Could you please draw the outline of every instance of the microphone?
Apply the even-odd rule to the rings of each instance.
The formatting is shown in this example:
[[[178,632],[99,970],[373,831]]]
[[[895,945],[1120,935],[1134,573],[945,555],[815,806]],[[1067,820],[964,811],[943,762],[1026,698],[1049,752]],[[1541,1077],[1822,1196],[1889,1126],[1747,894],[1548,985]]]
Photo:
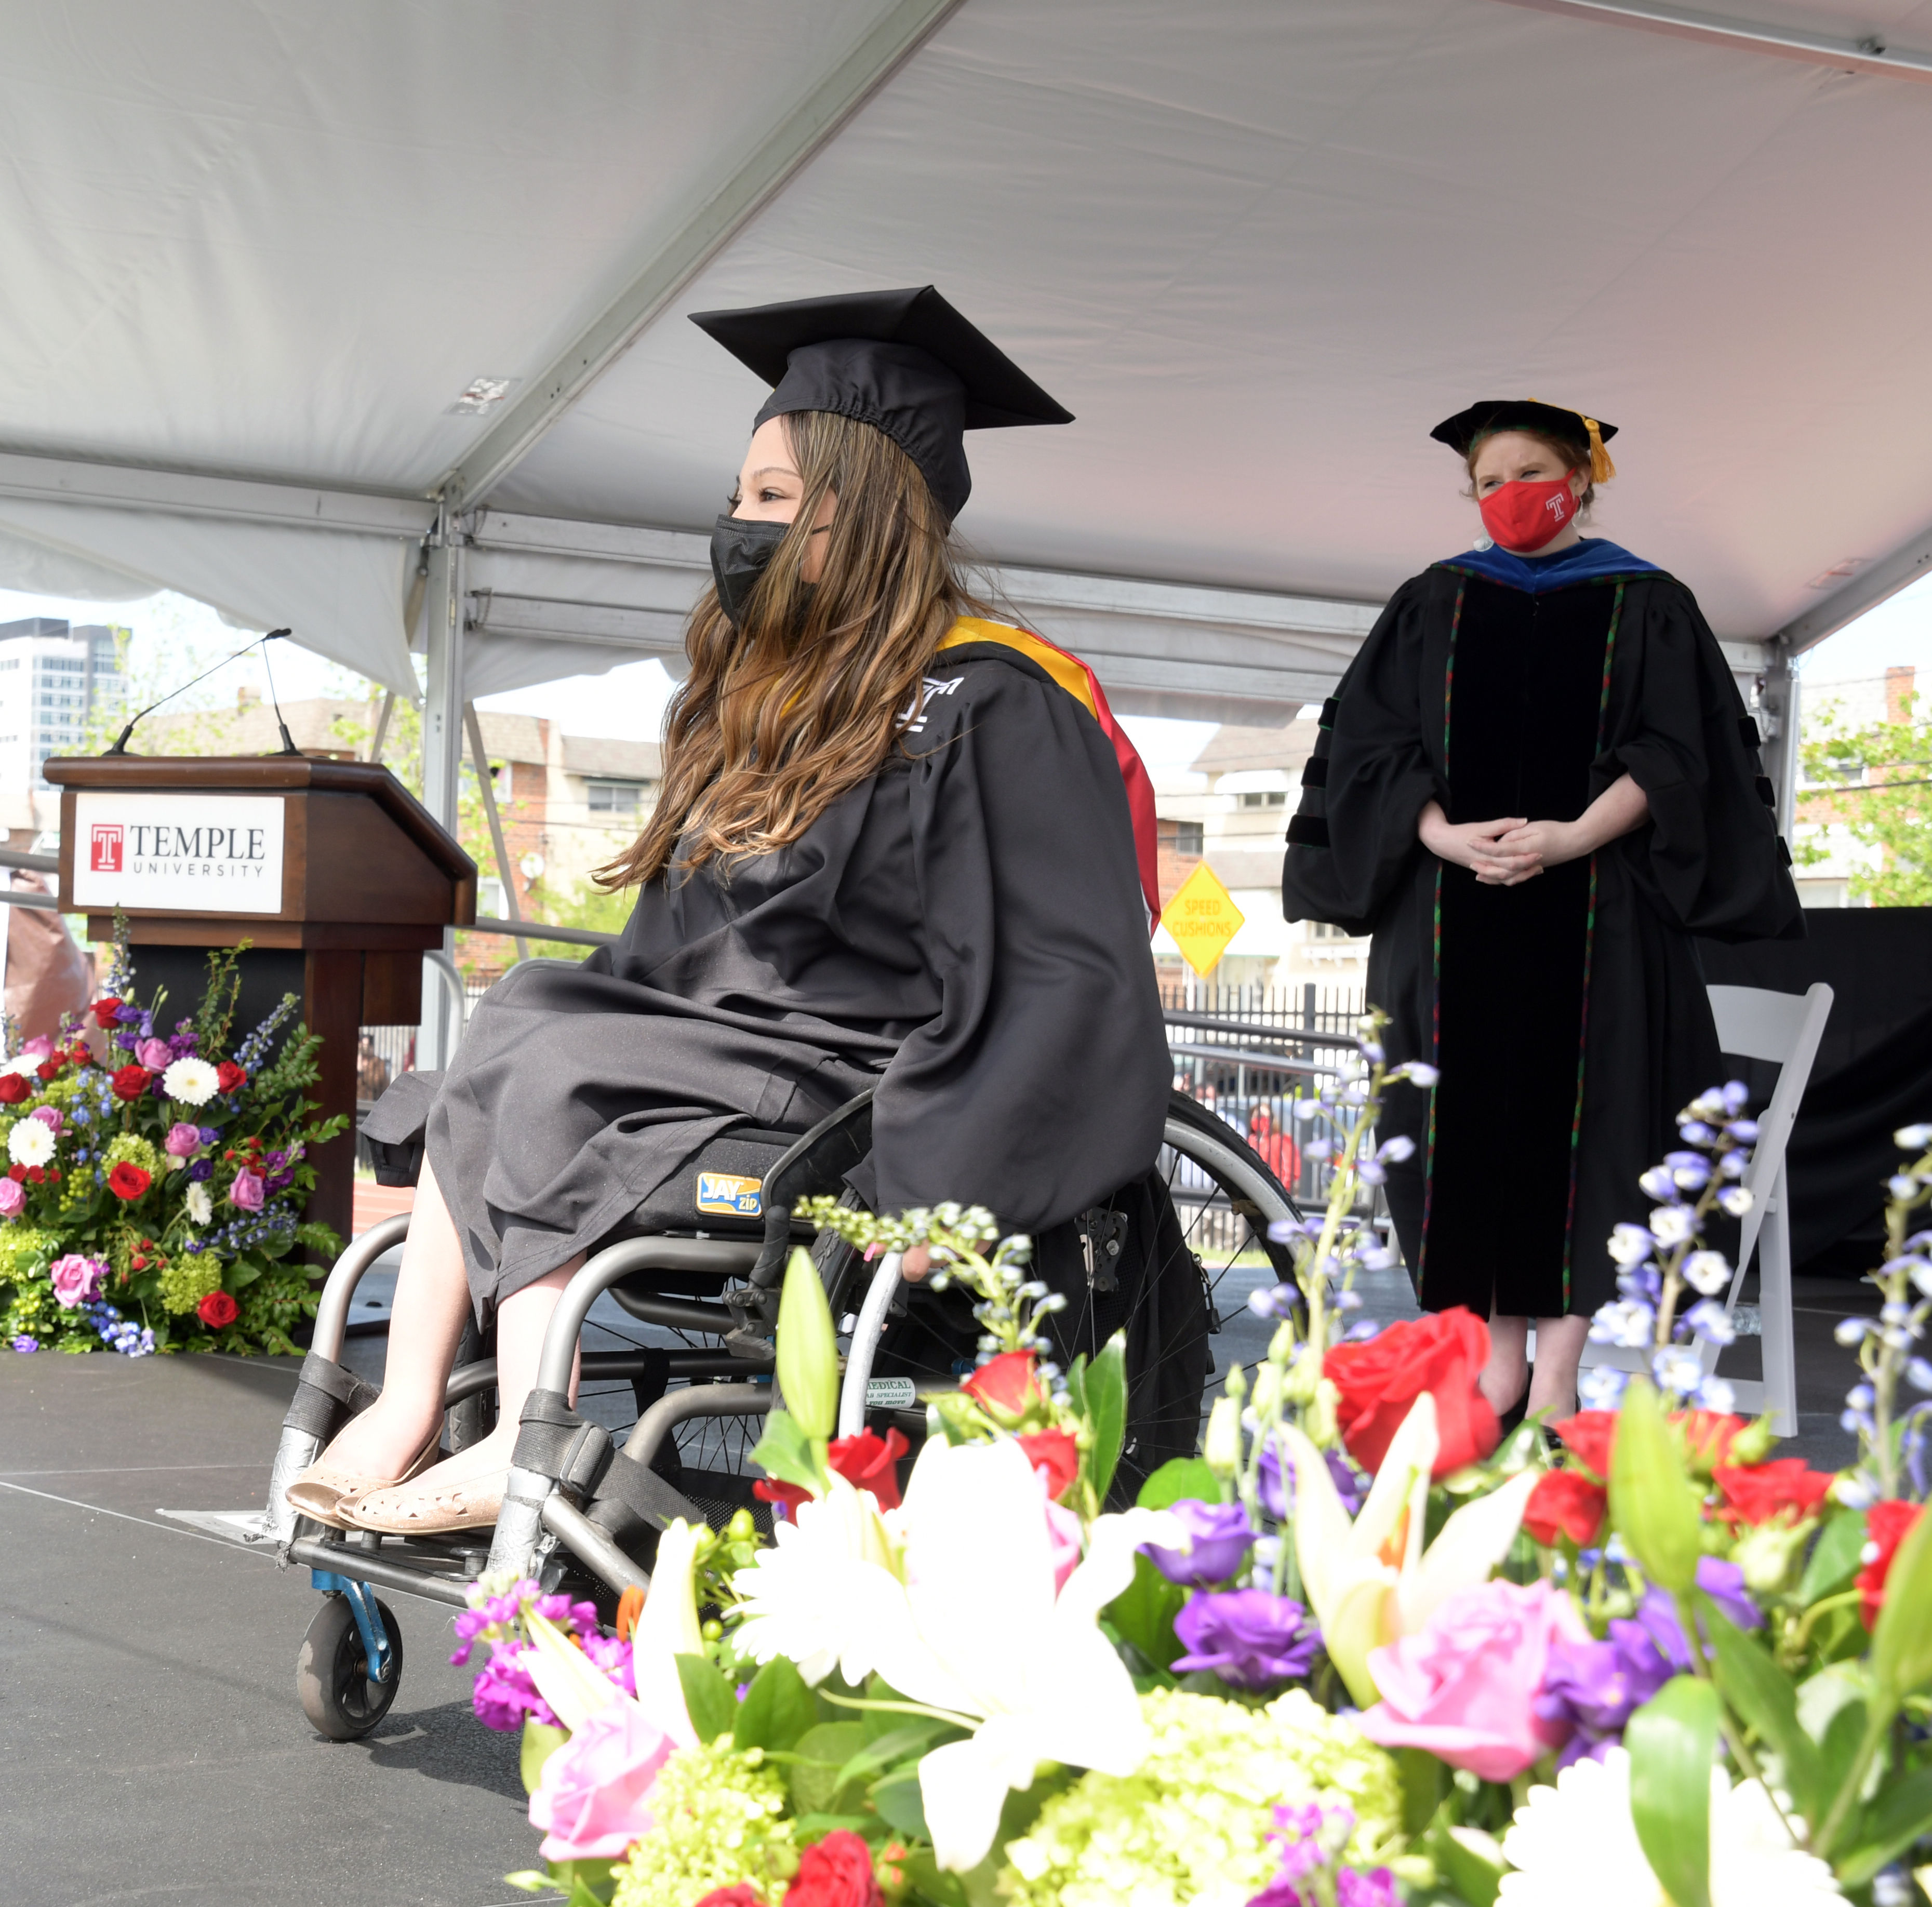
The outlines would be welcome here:
[[[138,723],[152,712],[257,646],[262,646],[266,667],[267,655],[266,644],[273,640],[291,637],[292,630],[286,628],[272,631],[248,643],[138,712],[127,723],[115,743],[105,752],[107,757],[125,755],[128,742]],[[284,745],[281,754],[297,754],[277,703],[276,712]],[[270,680],[272,700],[274,694],[272,673]]]

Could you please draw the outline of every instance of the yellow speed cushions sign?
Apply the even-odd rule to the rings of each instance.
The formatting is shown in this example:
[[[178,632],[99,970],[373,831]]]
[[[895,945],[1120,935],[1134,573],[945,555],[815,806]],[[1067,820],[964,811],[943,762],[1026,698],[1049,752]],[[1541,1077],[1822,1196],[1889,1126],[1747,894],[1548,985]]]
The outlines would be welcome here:
[[[1196,973],[1204,976],[1217,964],[1227,946],[1244,924],[1244,918],[1224,885],[1204,861],[1197,866],[1162,911],[1162,922]]]

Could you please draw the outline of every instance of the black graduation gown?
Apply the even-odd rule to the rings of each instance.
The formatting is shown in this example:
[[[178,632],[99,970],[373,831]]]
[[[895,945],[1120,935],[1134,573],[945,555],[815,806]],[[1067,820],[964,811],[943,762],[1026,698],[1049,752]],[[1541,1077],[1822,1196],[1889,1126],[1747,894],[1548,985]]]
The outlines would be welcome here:
[[[1439,1087],[1392,1090],[1384,1129],[1414,1139],[1416,1156],[1390,1172],[1388,1202],[1423,1305],[1528,1316],[1591,1312],[1615,1294],[1606,1241],[1613,1225],[1648,1209],[1636,1177],[1673,1143],[1675,1114],[1720,1073],[1716,1035],[1691,935],[1738,940],[1802,934],[1802,916],[1756,753],[1758,738],[1716,642],[1682,583],[1596,538],[1539,563],[1492,551],[1438,563],[1397,591],[1329,703],[1289,838],[1282,892],[1288,919],[1316,919],[1372,935],[1367,998],[1390,1013],[1390,1056],[1438,1065]],[[1433,797],[1454,823],[1511,816],[1570,820],[1625,772],[1648,796],[1648,820],[1600,851],[1510,889],[1486,887],[1426,853],[1415,836],[1419,811]]]
[[[873,1208],[888,1213],[948,1199],[988,1205],[1009,1228],[1037,1233],[1088,1207],[1151,1165],[1161,1141],[1169,1069],[1127,798],[1114,748],[1094,718],[1036,664],[1002,645],[972,643],[944,650],[902,754],[842,797],[790,847],[644,885],[618,945],[598,949],[580,967],[517,967],[480,1000],[447,1074],[405,1075],[370,1117],[371,1136],[397,1141],[426,1126],[427,1156],[462,1237],[478,1313],[599,1240],[705,1144],[735,1124],[797,1132],[874,1084],[874,1154],[853,1179]]]

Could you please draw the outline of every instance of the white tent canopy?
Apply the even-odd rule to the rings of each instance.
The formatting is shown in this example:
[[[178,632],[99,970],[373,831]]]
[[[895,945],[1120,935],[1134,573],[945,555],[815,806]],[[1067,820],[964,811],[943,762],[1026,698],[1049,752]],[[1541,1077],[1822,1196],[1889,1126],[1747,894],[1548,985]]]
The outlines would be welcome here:
[[[1931,7],[1901,0],[1763,0],[1758,23],[1591,0],[1219,0],[1180,8],[1149,0],[579,0],[566,10],[526,1],[5,0],[0,132],[14,189],[1,204],[0,584],[109,598],[170,586],[410,691],[410,639],[429,647],[430,805],[453,799],[456,711],[466,697],[651,654],[670,658],[761,386],[684,321],[692,308],[934,281],[1078,416],[1070,429],[975,434],[975,493],[960,526],[1018,613],[1088,657],[1124,710],[1276,721],[1330,686],[1390,589],[1472,533],[1456,466],[1426,431],[1473,397],[1524,394],[1581,406],[1623,427],[1598,528],[1683,576],[1789,739],[1789,659],[1932,563],[1932,381],[1917,374],[1932,327],[1932,256],[1918,180],[1932,165]],[[477,379],[504,380],[508,394],[472,415],[456,402]]]

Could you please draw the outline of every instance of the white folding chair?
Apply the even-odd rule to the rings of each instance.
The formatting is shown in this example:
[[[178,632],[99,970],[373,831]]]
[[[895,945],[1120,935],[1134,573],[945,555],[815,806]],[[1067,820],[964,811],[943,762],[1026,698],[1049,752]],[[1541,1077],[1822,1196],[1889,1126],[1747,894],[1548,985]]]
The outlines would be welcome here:
[[[1715,985],[1708,988],[1721,1049],[1726,1054],[1777,1063],[1781,1069],[1769,1103],[1759,1116],[1759,1138],[1742,1183],[1753,1195],[1751,1207],[1742,1222],[1735,1274],[1725,1303],[1727,1314],[1733,1312],[1754,1249],[1758,1255],[1762,1379],[1733,1381],[1739,1411],[1768,1416],[1773,1432],[1781,1438],[1796,1435],[1797,1417],[1786,1152],[1789,1138],[1834,999],[1832,988],[1820,982],[1801,996],[1755,988]],[[1585,1349],[1584,1365],[1647,1369],[1648,1353],[1592,1344]],[[1700,1354],[1706,1372],[1715,1369],[1718,1348],[1700,1344]]]

